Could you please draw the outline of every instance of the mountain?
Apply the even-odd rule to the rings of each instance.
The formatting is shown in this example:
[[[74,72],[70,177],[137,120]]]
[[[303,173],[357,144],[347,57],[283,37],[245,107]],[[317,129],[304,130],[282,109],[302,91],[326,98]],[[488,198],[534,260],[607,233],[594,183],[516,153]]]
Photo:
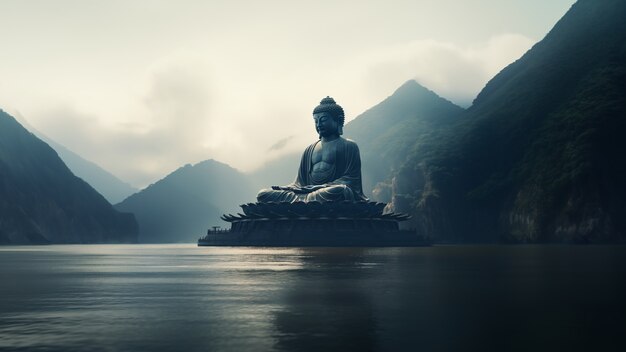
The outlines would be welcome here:
[[[125,214],[115,211],[109,202],[89,185],[78,177],[74,176],[52,148],[22,127],[13,117],[0,110],[0,243],[9,244],[52,243],[102,243],[135,242],[137,238],[137,224],[132,214]]]
[[[56,151],[59,156],[73,173],[87,182],[108,200],[112,204],[118,203],[130,195],[139,191],[129,184],[119,179],[93,162],[89,161],[38,131],[23,117],[18,113],[15,118],[20,124],[32,133],[45,142]]]
[[[506,241],[517,242],[613,242],[626,240],[626,141],[626,50],[626,2],[619,0],[579,0],[545,37],[518,60],[504,69],[489,82],[454,126],[438,136],[437,143],[426,150],[415,150],[395,175],[394,193],[413,199],[404,205],[394,204],[395,209],[413,212],[418,230],[439,240],[482,242]]]
[[[258,190],[252,188],[246,176],[225,164],[212,160],[207,160],[194,165],[185,165],[143,190],[129,197],[115,206],[119,211],[133,212],[139,224],[139,241],[143,243],[178,242],[195,242],[211,226],[227,224],[220,220],[220,216],[225,213],[234,213],[241,211],[238,205],[256,201],[256,194]]]
[[[385,185],[379,183],[389,179],[391,172],[402,164],[411,150],[424,147],[433,142],[432,138],[436,131],[442,128],[446,128],[457,120],[463,109],[417,83],[411,79],[405,83],[390,96],[380,103],[361,114],[347,124],[344,129],[345,137],[356,141],[360,148],[362,163],[363,186],[367,194],[374,190],[374,198],[380,197],[379,201],[389,201],[388,197],[380,195]]]
[[[41,138],[57,152],[59,156],[73,173],[84,180],[88,183],[107,199],[110,203],[114,204],[121,201],[132,194],[136,193],[138,189],[123,181],[104,169],[92,162],[87,160],[60,144],[44,136],[40,135]]]

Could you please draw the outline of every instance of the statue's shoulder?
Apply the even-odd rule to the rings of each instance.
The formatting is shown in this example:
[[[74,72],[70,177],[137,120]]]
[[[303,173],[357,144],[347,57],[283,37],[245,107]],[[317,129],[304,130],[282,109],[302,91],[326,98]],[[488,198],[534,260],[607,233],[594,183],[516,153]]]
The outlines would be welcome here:
[[[310,150],[314,149],[316,145],[321,141],[318,140],[312,143],[308,146],[307,147],[305,150],[306,152],[306,150]]]
[[[318,140],[307,146],[303,152],[303,156],[307,155],[308,154],[312,153],[312,152],[317,144],[319,143],[319,140]]]
[[[354,148],[358,149],[358,146],[356,142],[350,139],[346,138],[340,137],[344,142],[348,148]]]

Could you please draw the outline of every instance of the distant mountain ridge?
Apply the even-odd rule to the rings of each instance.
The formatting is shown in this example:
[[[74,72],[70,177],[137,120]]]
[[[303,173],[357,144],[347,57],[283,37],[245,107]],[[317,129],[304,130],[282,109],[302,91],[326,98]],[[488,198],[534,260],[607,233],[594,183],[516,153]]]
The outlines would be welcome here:
[[[118,178],[106,170],[94,163],[84,158],[57,142],[53,140],[30,125],[26,119],[18,114],[18,122],[29,131],[45,142],[56,151],[59,156],[75,175],[83,179],[93,187],[101,194],[112,204],[117,203],[139,190]]]
[[[0,110],[0,243],[9,244],[53,243],[122,243],[137,242],[137,224],[132,214],[119,213],[98,193],[89,185],[78,177],[74,176],[52,148],[22,127],[13,117]]]
[[[138,189],[121,180],[106,170],[94,163],[84,158],[60,144],[48,138],[44,137],[42,139],[48,143],[57,153],[74,174],[87,182],[106,198],[110,203],[114,204],[119,202],[138,191]]]
[[[237,170],[225,164],[212,160],[207,160],[193,165],[186,165],[174,171],[162,179],[115,205],[117,210],[135,213],[139,226],[139,241],[143,243],[174,242],[195,242],[209,227],[226,225],[219,217],[225,213],[235,213],[240,210],[238,205],[255,201],[256,190],[251,187],[249,179]]]

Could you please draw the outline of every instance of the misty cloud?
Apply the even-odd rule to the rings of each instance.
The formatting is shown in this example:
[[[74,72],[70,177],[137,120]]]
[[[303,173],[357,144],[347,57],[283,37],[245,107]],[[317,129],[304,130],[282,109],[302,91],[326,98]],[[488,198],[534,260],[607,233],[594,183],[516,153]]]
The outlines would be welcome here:
[[[213,75],[210,66],[200,57],[184,53],[166,57],[147,68],[133,105],[121,116],[109,116],[75,107],[68,104],[46,109],[40,113],[36,127],[53,139],[135,185],[144,186],[183,165],[213,158],[237,167],[252,168],[265,161],[301,149],[316,138],[310,114],[319,99],[328,93],[335,94],[351,118],[382,100],[408,79],[414,79],[446,98],[466,106],[494,74],[518,57],[533,44],[533,40],[517,35],[496,36],[482,45],[466,47],[435,41],[417,41],[382,50],[383,54],[365,55],[352,59],[353,67],[339,69],[317,79],[304,74],[300,80],[309,83],[297,93],[263,90],[263,82],[248,82],[249,87],[236,82],[229,87],[223,76]],[[223,87],[218,92],[213,86]]]
[[[485,84],[504,67],[518,58],[534,44],[534,40],[518,34],[502,34],[491,38],[485,43],[469,46],[463,46],[456,44],[431,40],[414,41],[405,45],[389,48],[364,59],[365,63],[363,69],[365,86],[372,91],[384,90],[390,92],[409,79],[413,79],[442,96],[460,105],[468,106]]]
[[[517,58],[554,24],[574,0],[542,2],[515,1],[511,2],[479,1],[470,4],[458,1],[373,3],[352,1],[286,5],[282,1],[242,4],[227,1],[145,2],[102,2],[85,4],[65,1],[34,7],[25,2],[0,2],[0,30],[3,48],[0,70],[0,107],[11,113],[19,110],[37,130],[139,188],[157,180],[182,165],[212,158],[244,170],[251,170],[269,160],[302,149],[317,138],[310,114],[321,98],[331,94],[345,109],[347,122],[387,97],[404,82],[413,78],[440,95],[459,104],[467,106],[490,78]]]
[[[54,107],[41,113],[39,128],[52,138],[79,154],[98,163],[123,179],[139,185],[144,185],[187,162],[195,162],[210,158],[209,154],[202,146],[211,126],[210,113],[211,98],[209,82],[202,68],[186,60],[161,62],[149,70],[144,96],[137,99],[138,104],[123,118],[118,117],[112,124],[109,117],[81,111],[68,105]],[[124,167],[120,167],[120,159],[123,159]]]
[[[290,141],[295,137],[293,136],[288,136],[288,137],[281,139],[274,144],[269,147],[268,150],[269,151],[277,151],[283,149],[287,144]]]

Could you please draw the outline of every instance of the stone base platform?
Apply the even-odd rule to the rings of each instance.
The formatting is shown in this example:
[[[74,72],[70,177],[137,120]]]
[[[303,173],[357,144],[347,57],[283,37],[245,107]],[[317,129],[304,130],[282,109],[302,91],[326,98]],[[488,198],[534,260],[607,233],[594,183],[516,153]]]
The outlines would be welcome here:
[[[351,202],[307,203],[298,202],[294,203],[249,203],[240,206],[244,213],[223,215],[222,220],[232,223],[229,230],[209,230],[206,236],[199,239],[198,246],[253,246],[276,247],[304,247],[308,246],[325,247],[345,246],[356,247],[376,247],[419,246],[430,245],[430,242],[413,231],[400,230],[398,223],[409,218],[406,214],[383,213],[385,203],[365,202]]]
[[[339,218],[296,219],[292,218],[270,219],[244,219],[232,221],[231,229],[208,231],[207,235],[198,241],[198,246],[252,246],[275,247],[402,247],[427,246],[431,243],[426,239],[417,235],[415,231],[399,230],[397,220],[389,219],[361,219]]]

